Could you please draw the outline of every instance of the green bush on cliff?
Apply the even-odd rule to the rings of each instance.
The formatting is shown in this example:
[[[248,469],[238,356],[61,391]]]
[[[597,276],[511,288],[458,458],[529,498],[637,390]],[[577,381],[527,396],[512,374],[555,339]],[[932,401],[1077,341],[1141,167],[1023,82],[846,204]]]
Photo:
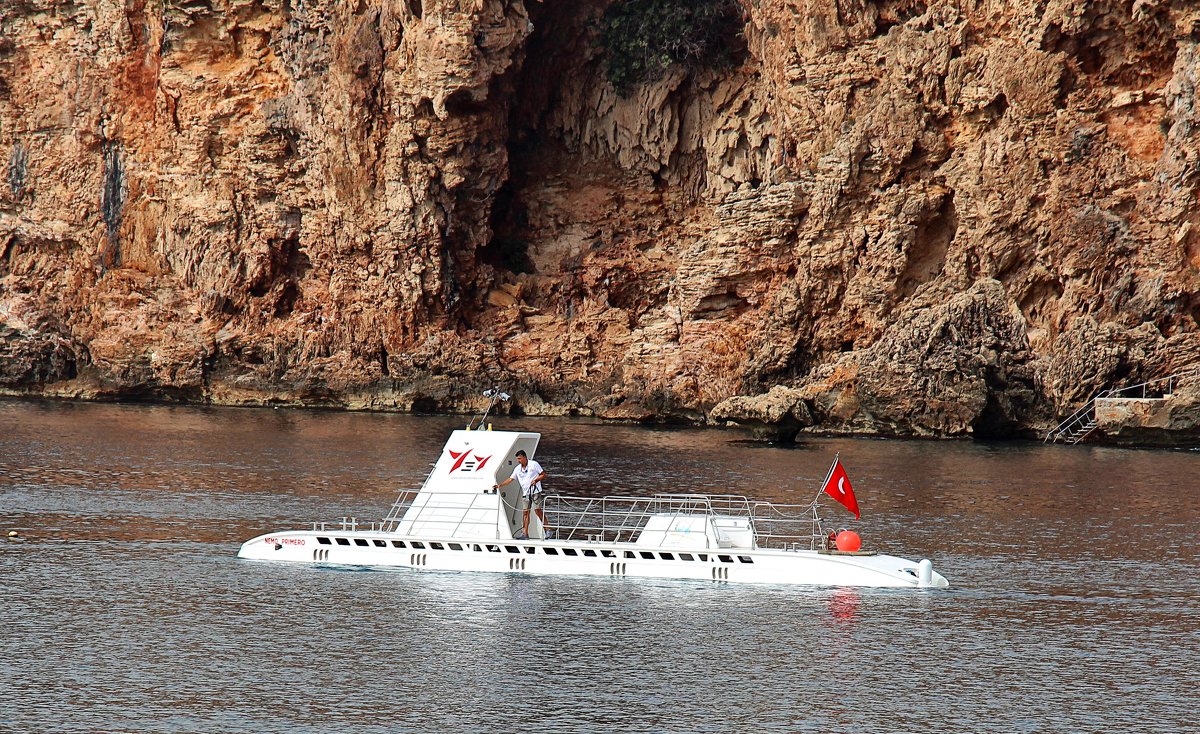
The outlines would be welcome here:
[[[623,96],[638,84],[655,79],[675,63],[694,69],[731,63],[735,44],[742,26],[742,15],[738,0],[618,0],[606,9],[599,22],[599,40],[608,80]]]

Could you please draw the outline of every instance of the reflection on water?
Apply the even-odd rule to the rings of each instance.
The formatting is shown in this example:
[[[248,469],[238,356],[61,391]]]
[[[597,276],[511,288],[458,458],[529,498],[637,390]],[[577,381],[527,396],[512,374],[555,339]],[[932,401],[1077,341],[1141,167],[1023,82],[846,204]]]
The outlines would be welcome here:
[[[933,561],[954,587],[942,592],[732,586],[670,581],[346,570],[236,561],[237,544],[259,532],[348,516],[379,517],[400,489],[419,485],[449,430],[465,420],[337,413],[0,402],[0,530],[19,529],[24,540],[0,542],[0,656],[0,731],[511,731],[882,731],[1186,731],[1193,728],[1189,703],[1200,683],[1196,543],[1197,452],[821,439],[792,450],[741,443],[734,434],[524,419],[515,426],[545,434],[539,455],[555,492],[644,495],[658,491],[720,491],[796,503],[811,500],[833,454],[840,450],[864,511],[861,523],[832,506],[824,514],[862,534],[866,546]]]
[[[857,589],[851,587],[837,589],[833,591],[829,599],[829,608],[832,619],[837,622],[850,623],[855,621],[860,603],[860,597]]]

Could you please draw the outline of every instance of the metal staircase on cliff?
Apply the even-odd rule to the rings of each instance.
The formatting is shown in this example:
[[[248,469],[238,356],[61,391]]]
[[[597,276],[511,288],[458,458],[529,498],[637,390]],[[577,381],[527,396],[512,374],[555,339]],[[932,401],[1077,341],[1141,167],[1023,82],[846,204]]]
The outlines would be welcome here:
[[[1044,443],[1057,443],[1078,444],[1094,431],[1098,424],[1095,410],[1098,399],[1119,398],[1150,400],[1164,400],[1171,396],[1182,379],[1197,376],[1200,370],[1189,370],[1122,388],[1107,389],[1096,394],[1086,403],[1045,435]]]

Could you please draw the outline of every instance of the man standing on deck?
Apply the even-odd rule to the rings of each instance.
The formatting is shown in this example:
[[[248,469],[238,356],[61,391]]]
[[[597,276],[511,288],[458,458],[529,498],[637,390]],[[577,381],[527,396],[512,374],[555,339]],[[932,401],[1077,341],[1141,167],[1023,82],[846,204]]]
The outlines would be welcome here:
[[[516,478],[522,488],[523,510],[523,529],[516,539],[527,539],[531,506],[536,513],[543,526],[545,538],[552,538],[552,533],[546,524],[543,508],[544,504],[544,494],[541,482],[546,476],[544,469],[537,461],[529,461],[525,450],[519,450],[516,454],[518,466],[514,468],[512,475],[501,483],[494,485],[493,489],[498,489],[510,483]]]

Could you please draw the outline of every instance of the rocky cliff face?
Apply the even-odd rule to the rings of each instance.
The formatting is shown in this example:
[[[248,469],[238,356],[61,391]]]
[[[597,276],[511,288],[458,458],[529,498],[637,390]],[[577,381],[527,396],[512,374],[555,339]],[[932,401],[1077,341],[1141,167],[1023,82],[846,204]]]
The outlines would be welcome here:
[[[605,80],[594,22],[608,0],[101,0],[93,3],[11,0],[0,6],[0,151],[8,154],[0,201],[0,387],[6,392],[243,403],[277,402],[411,410],[467,408],[479,387],[496,381],[514,388],[521,410],[628,418],[747,419],[793,429],[944,435],[1008,435],[1037,427],[1102,387],[1179,370],[1200,361],[1200,108],[1200,13],[1191,2],[1095,1],[743,0],[744,30],[729,40],[735,63],[701,72],[676,70],[621,97]]]

